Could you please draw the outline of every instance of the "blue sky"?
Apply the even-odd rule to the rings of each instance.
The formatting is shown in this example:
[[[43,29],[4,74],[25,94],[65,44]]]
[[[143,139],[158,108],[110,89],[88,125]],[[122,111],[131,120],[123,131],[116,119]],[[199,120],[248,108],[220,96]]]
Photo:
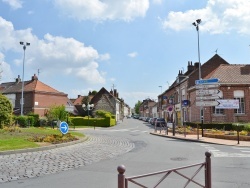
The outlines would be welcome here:
[[[200,58],[202,64],[212,57],[216,52],[230,64],[249,64],[250,60],[250,0],[130,0],[22,0],[0,0],[0,44],[1,82],[12,82],[18,75],[22,76],[23,49],[18,42],[22,41],[32,43],[26,48],[25,71],[24,80],[30,80],[32,75],[37,74],[40,81],[58,90],[68,94],[69,98],[75,98],[79,95],[85,95],[91,90],[100,90],[102,86],[109,90],[114,86],[119,91],[119,97],[123,98],[132,108],[138,100],[142,100],[147,98],[156,99],[158,95],[174,82],[179,71],[187,69],[188,61],[197,62],[198,58],[197,32],[192,23],[197,19],[201,19],[200,30]]]

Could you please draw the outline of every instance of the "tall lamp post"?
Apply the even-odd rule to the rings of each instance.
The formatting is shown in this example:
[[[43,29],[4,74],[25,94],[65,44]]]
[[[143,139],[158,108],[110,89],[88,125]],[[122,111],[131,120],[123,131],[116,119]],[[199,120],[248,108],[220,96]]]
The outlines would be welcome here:
[[[87,105],[83,104],[82,106],[85,111],[87,111],[88,115],[88,127],[89,125],[89,111],[93,109],[94,108],[94,104],[91,104],[87,103]],[[95,130],[95,126],[94,124],[94,128]]]
[[[24,68],[25,58],[25,54],[26,46],[30,46],[30,43],[26,42],[25,43],[21,41],[20,44],[21,46],[22,44],[24,52],[23,59],[23,65],[22,80],[22,85],[21,98],[21,102],[20,100],[21,106],[21,116],[23,116],[23,112],[24,100]]]
[[[200,52],[199,37],[199,24],[201,23],[201,19],[197,19],[196,22],[191,23],[196,27],[198,39],[198,52],[199,68],[199,80],[203,79],[201,77],[201,69],[200,56]],[[200,116],[202,128],[202,138],[203,136],[203,119],[204,121],[203,114],[203,107],[200,107]],[[197,137],[199,140],[199,130],[197,130]]]

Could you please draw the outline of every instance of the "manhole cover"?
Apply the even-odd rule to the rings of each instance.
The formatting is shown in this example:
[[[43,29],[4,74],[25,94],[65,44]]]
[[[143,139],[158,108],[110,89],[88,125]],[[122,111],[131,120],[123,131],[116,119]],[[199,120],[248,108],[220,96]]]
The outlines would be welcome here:
[[[174,161],[178,161],[187,160],[187,158],[180,157],[177,157],[173,158],[169,158]]]

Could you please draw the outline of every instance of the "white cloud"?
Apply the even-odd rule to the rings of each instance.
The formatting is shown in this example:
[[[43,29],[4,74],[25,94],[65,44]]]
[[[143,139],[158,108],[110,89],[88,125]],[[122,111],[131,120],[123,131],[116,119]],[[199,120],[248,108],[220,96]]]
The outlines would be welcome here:
[[[94,20],[98,21],[109,20],[123,20],[128,21],[132,20],[136,17],[144,17],[149,7],[149,0],[118,0],[120,1],[114,0],[80,0],[82,1],[76,0],[54,0],[55,6],[59,8],[62,13],[79,20]]]
[[[16,10],[17,9],[22,8],[22,1],[18,0],[3,0],[1,1],[9,5],[12,9]]]
[[[30,42],[31,45],[26,47],[26,56],[25,63],[28,65],[27,68],[35,70],[40,69],[47,75],[52,75],[59,70],[63,73],[73,77],[77,77],[82,79],[87,82],[92,83],[105,83],[105,74],[98,70],[98,62],[99,58],[103,56],[108,58],[107,53],[106,55],[98,54],[97,50],[90,46],[85,46],[83,42],[78,41],[73,38],[66,38],[58,36],[53,36],[49,34],[46,34],[43,39],[38,39],[38,37],[33,34],[31,29],[21,30],[14,30],[13,24],[7,21],[0,17],[0,49],[4,49],[6,51],[14,51],[23,52],[21,47],[17,41]],[[13,60],[16,66],[21,66],[22,58]]]
[[[162,0],[153,0],[151,1],[155,4],[160,4],[158,5],[162,4]]]
[[[132,58],[136,57],[138,54],[137,52],[131,52],[133,53],[129,53],[128,56]]]
[[[170,29],[178,31],[186,29],[193,29],[191,25],[196,19],[200,19],[203,21],[200,25],[200,30],[209,32],[213,34],[224,33],[228,33],[232,31],[235,31],[242,34],[250,34],[250,13],[249,9],[250,5],[250,1],[244,0],[208,0],[205,8],[194,10],[189,10],[185,12],[170,12],[167,17],[163,22],[163,27],[166,29]]]
[[[13,78],[14,80],[14,76],[12,70],[11,72],[11,68],[9,64],[4,61],[5,58],[3,54],[1,52],[0,54],[0,81],[3,82],[7,82],[14,81]]]
[[[105,61],[110,59],[110,54],[106,53],[107,54],[101,54],[99,57],[99,58],[101,61]]]

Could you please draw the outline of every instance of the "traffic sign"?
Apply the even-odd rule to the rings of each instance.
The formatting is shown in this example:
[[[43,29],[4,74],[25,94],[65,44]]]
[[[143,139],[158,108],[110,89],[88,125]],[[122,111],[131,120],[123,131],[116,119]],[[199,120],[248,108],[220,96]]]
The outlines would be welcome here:
[[[218,88],[219,86],[219,84],[198,84],[200,85],[196,85],[195,88],[198,89],[205,89],[214,88]]]
[[[197,80],[196,79],[195,84],[207,84],[218,83],[219,81],[219,79],[217,78],[213,78],[211,79],[201,80]]]
[[[215,106],[219,105],[219,102],[217,101],[196,101],[196,106]]]
[[[212,95],[210,96],[198,96],[197,95],[196,100],[206,100],[215,99],[219,99],[221,98],[217,95]]]
[[[220,90],[216,89],[210,89],[208,90],[196,90],[196,95],[201,95],[199,96],[204,95],[210,95],[219,94],[220,92]]]
[[[66,122],[62,122],[61,121],[60,126],[59,128],[62,134],[67,134],[68,132],[69,127],[67,123]]]
[[[239,109],[239,100],[229,99],[226,99],[222,100],[218,100],[219,104],[220,103],[217,107],[216,105],[216,109]]]

